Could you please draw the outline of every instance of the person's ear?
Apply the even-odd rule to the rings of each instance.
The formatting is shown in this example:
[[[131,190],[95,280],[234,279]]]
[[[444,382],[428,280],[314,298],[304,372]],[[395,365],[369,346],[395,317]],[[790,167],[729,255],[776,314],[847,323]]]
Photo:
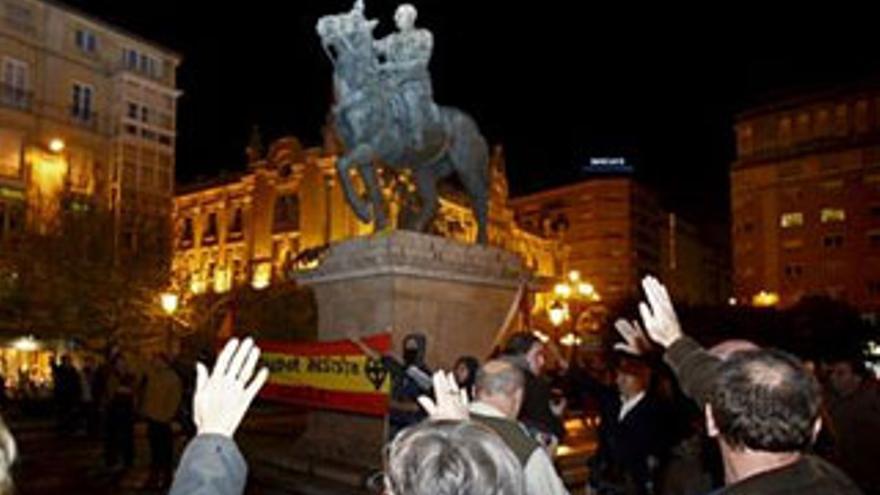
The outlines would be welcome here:
[[[707,403],[704,408],[704,412],[706,424],[706,430],[709,437],[714,438],[719,435],[719,431],[716,425],[714,415],[710,404]]]

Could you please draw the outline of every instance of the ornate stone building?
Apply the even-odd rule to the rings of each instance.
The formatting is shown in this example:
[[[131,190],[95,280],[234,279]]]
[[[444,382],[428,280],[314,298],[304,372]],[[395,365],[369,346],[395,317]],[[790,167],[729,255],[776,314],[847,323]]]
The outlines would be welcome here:
[[[246,172],[219,177],[211,181],[180,188],[176,193],[174,211],[175,232],[173,270],[176,282],[193,293],[225,292],[234,286],[250,284],[258,289],[282,278],[304,252],[331,243],[372,233],[372,226],[359,222],[351,211],[336,180],[336,147],[329,133],[323,147],[304,148],[294,136],[277,140],[263,153],[257,137],[247,149],[249,164]],[[567,252],[559,243],[524,231],[515,224],[513,211],[507,206],[508,193],[503,152],[499,146],[494,151],[491,162],[492,190],[490,209],[490,244],[502,247],[519,254],[527,265],[540,275],[553,276],[562,270]],[[448,188],[442,195],[440,212],[433,226],[435,233],[470,243],[476,238],[476,225],[469,208],[454,192],[454,188]],[[393,220],[403,213],[399,190],[411,187],[406,176],[393,176],[386,170],[383,180]]]

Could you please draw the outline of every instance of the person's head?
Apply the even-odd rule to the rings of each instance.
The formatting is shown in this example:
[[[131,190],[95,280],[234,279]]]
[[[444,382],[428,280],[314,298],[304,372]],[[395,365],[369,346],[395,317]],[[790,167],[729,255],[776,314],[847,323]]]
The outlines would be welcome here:
[[[860,388],[867,374],[867,369],[862,361],[857,359],[842,359],[830,362],[830,371],[828,377],[828,381],[835,394],[841,396],[845,396],[853,393]]]
[[[477,372],[475,384],[475,396],[476,400],[490,404],[509,418],[514,419],[518,416],[524,394],[524,374],[518,367],[508,360],[501,359],[487,362]]]
[[[405,336],[403,340],[403,359],[406,365],[418,365],[424,362],[426,350],[427,340],[425,335],[421,333],[410,333]]]
[[[386,478],[387,492],[393,495],[522,495],[524,491],[524,480],[522,470],[515,456],[496,434],[484,427],[471,422],[443,421],[426,421],[403,431],[389,446]]]
[[[740,351],[752,350],[759,349],[759,346],[750,341],[742,339],[730,339],[721,342],[708,349],[709,353],[714,355],[723,360],[725,360],[734,353]]]
[[[65,366],[72,366],[72,359],[70,355],[68,354],[64,354],[61,358],[61,364]]]
[[[810,447],[821,425],[819,418],[821,394],[817,381],[803,367],[799,360],[790,354],[781,351],[768,349],[756,349],[733,352],[721,365],[717,380],[710,395],[706,409],[707,429],[710,435],[716,437],[730,448],[737,451],[745,450],[778,453],[803,452]]]
[[[479,360],[472,356],[462,356],[457,360],[453,369],[456,381],[459,387],[469,387],[473,385],[475,380],[477,371],[479,367]]]
[[[503,354],[509,356],[521,358],[527,363],[528,368],[533,374],[538,375],[541,373],[545,364],[544,345],[536,336],[529,332],[520,332],[512,336],[506,343]]]
[[[0,416],[0,495],[8,495],[14,493],[11,472],[11,468],[15,461],[17,456],[17,449],[15,441],[2,418]]]
[[[621,395],[627,399],[635,396],[642,392],[646,391],[650,383],[651,373],[650,367],[639,359],[625,356],[619,358],[616,371],[616,384]]]
[[[394,19],[397,27],[402,31],[411,29],[414,27],[417,16],[417,10],[412,4],[402,4],[396,8]]]

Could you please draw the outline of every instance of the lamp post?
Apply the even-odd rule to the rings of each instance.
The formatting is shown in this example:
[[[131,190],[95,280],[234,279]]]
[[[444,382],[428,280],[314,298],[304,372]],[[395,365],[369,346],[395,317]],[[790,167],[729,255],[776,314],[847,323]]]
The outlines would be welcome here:
[[[161,306],[168,318],[168,324],[166,328],[166,351],[170,354],[172,346],[174,319],[174,315],[178,307],[179,301],[179,297],[176,293],[170,292],[165,292],[160,295]]]
[[[599,302],[601,298],[593,285],[582,280],[579,272],[572,271],[567,274],[565,281],[556,284],[553,289],[554,300],[547,308],[548,316],[555,330],[554,339],[567,347],[572,348],[582,343],[579,332],[583,320],[588,317],[593,304]],[[568,333],[563,335],[563,326],[566,321],[571,321]]]

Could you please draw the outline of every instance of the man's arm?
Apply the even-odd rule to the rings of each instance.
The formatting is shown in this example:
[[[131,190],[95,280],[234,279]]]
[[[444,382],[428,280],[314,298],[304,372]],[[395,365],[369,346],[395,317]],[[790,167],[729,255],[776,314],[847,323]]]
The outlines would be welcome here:
[[[685,394],[698,402],[701,408],[705,405],[721,364],[721,360],[705,351],[698,343],[684,335],[666,288],[654,277],[649,276],[644,278],[642,284],[647,301],[640,303],[639,310],[645,330],[650,338],[665,349],[664,359],[674,371]]]
[[[231,339],[220,354],[210,375],[203,363],[197,363],[197,382],[193,402],[193,414],[199,435],[188,445],[175,476],[169,495],[239,495],[243,493],[247,476],[247,466],[232,438],[253,400],[268,377],[268,370],[264,368],[254,374],[261,353],[249,337],[239,345],[238,339]]]

